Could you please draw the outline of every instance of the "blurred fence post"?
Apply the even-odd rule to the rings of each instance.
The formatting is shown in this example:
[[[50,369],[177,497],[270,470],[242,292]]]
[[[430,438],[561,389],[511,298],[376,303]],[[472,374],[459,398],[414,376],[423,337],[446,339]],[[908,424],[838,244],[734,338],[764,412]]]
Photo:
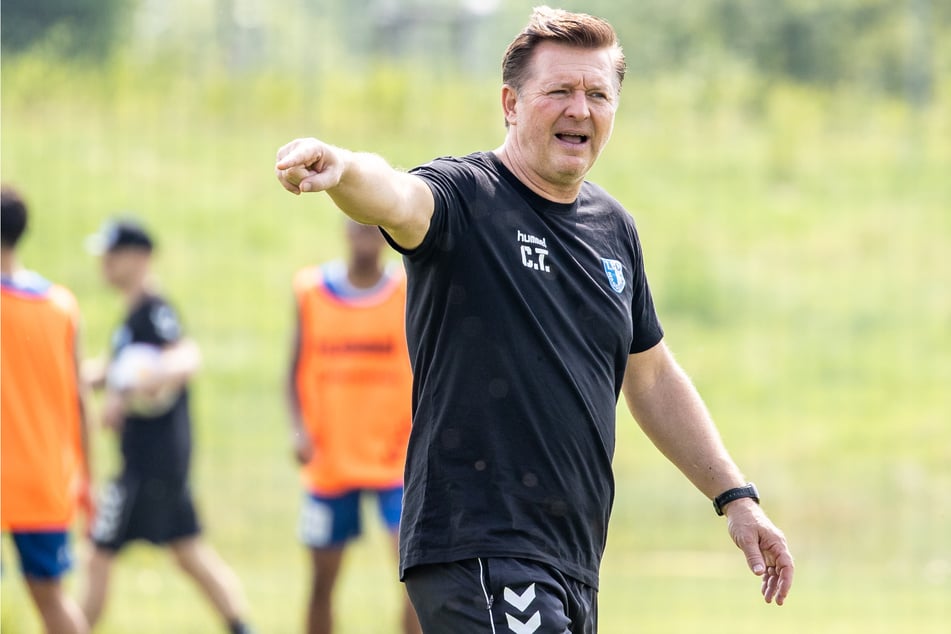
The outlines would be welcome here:
[[[932,21],[932,0],[909,0],[908,9],[908,33],[907,56],[905,70],[905,83],[906,99],[914,108],[923,108],[930,102],[933,95],[933,58]]]
[[[264,29],[261,3],[250,0],[217,0],[217,32],[220,50],[224,53],[226,66],[232,74],[244,71],[263,61],[262,56],[264,45]]]

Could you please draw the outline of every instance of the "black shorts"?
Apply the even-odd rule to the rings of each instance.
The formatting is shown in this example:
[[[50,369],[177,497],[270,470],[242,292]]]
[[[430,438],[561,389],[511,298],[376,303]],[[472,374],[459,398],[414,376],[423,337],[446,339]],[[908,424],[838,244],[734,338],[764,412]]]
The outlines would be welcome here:
[[[195,507],[187,481],[170,480],[125,473],[108,485],[101,496],[92,529],[92,539],[97,547],[117,552],[128,543],[137,540],[145,540],[157,545],[161,545],[200,534],[200,528]]]
[[[405,571],[405,585],[425,634],[573,634],[595,634],[597,630],[597,590],[540,562],[511,558],[478,558],[449,563],[417,566]]]

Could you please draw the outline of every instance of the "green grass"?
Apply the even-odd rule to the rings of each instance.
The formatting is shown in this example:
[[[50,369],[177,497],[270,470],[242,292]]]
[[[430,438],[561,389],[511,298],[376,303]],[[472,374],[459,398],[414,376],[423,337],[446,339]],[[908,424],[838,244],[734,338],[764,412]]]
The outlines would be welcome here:
[[[941,632],[951,620],[951,412],[946,395],[951,376],[951,126],[946,100],[921,113],[860,95],[815,92],[783,85],[764,89],[742,78],[715,91],[693,78],[672,77],[652,83],[628,81],[612,142],[592,175],[634,212],[644,241],[652,284],[671,347],[703,392],[735,457],[763,492],[765,507],[787,533],[798,560],[796,587],[784,609],[759,605],[758,586],[707,503],[648,443],[621,407],[616,462],[618,493],[602,579],[601,632]],[[272,178],[276,147],[295,136],[318,135],[350,148],[375,150],[406,168],[439,155],[494,148],[503,138],[494,82],[439,82],[391,68],[322,81],[329,91],[274,74],[236,78],[119,63],[99,74],[29,58],[4,64],[2,79],[2,180],[18,185],[31,202],[34,225],[24,244],[24,262],[76,290],[84,312],[86,352],[101,353],[122,309],[98,278],[95,260],[82,252],[82,239],[113,211],[134,209],[156,229],[161,245],[159,276],[205,352],[205,368],[196,383],[196,488],[209,539],[240,575],[261,632],[298,631],[307,584],[307,560],[295,537],[299,488],[290,454],[281,391],[290,323],[290,279],[295,268],[341,254],[339,215],[324,197],[292,198]],[[216,618],[161,551],[134,546],[119,562],[111,605],[100,632],[215,632]],[[338,599],[341,634],[394,632],[399,588],[384,538],[376,528],[350,552]],[[12,548],[5,541],[1,624],[4,632],[39,632],[16,571]],[[114,441],[103,431],[96,437],[96,472],[104,478],[116,468]],[[73,591],[84,581],[80,570],[69,582]]]

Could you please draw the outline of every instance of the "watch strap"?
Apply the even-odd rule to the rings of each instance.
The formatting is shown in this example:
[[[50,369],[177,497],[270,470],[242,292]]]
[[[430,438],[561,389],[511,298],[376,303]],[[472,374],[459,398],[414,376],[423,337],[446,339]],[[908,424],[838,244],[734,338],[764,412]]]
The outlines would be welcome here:
[[[732,488],[718,495],[713,501],[713,505],[718,516],[724,516],[723,507],[736,500],[743,498],[752,498],[758,505],[760,500],[758,491],[753,483],[749,483],[741,487]]]

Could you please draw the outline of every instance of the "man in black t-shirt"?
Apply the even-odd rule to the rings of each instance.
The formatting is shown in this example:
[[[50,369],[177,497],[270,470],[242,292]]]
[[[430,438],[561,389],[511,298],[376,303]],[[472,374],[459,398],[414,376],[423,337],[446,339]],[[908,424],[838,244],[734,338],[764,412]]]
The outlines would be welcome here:
[[[121,293],[129,310],[124,322],[113,332],[109,362],[89,362],[84,369],[85,379],[94,387],[104,388],[103,423],[121,435],[122,471],[104,490],[91,531],[94,548],[87,566],[87,588],[82,606],[91,626],[97,622],[105,605],[113,559],[128,543],[139,540],[168,547],[177,564],[198,583],[233,633],[248,633],[239,581],[210,545],[203,540],[189,484],[189,470],[192,447],[188,381],[200,366],[200,353],[194,341],[185,337],[176,311],[154,288],[150,270],[153,240],[142,226],[133,220],[111,221],[90,239],[89,249],[102,256],[102,273],[108,283]]]
[[[794,566],[785,538],[758,506],[758,495],[727,453],[702,400],[665,345],[646,277],[640,244],[633,220],[616,200],[584,179],[610,137],[626,65],[612,26],[599,18],[540,7],[504,54],[502,100],[507,134],[496,151],[436,160],[407,174],[393,169],[380,157],[348,151],[311,138],[295,140],[279,149],[275,170],[282,185],[293,193],[326,191],[342,211],[359,222],[380,225],[391,245],[404,255],[408,273],[407,332],[414,373],[414,418],[406,466],[400,570],[425,632],[589,633],[597,630],[596,590],[614,491],[611,463],[615,440],[615,405],[621,392],[639,425],[663,453],[728,517],[730,534],[761,581],[764,599],[782,604],[791,586]]]

